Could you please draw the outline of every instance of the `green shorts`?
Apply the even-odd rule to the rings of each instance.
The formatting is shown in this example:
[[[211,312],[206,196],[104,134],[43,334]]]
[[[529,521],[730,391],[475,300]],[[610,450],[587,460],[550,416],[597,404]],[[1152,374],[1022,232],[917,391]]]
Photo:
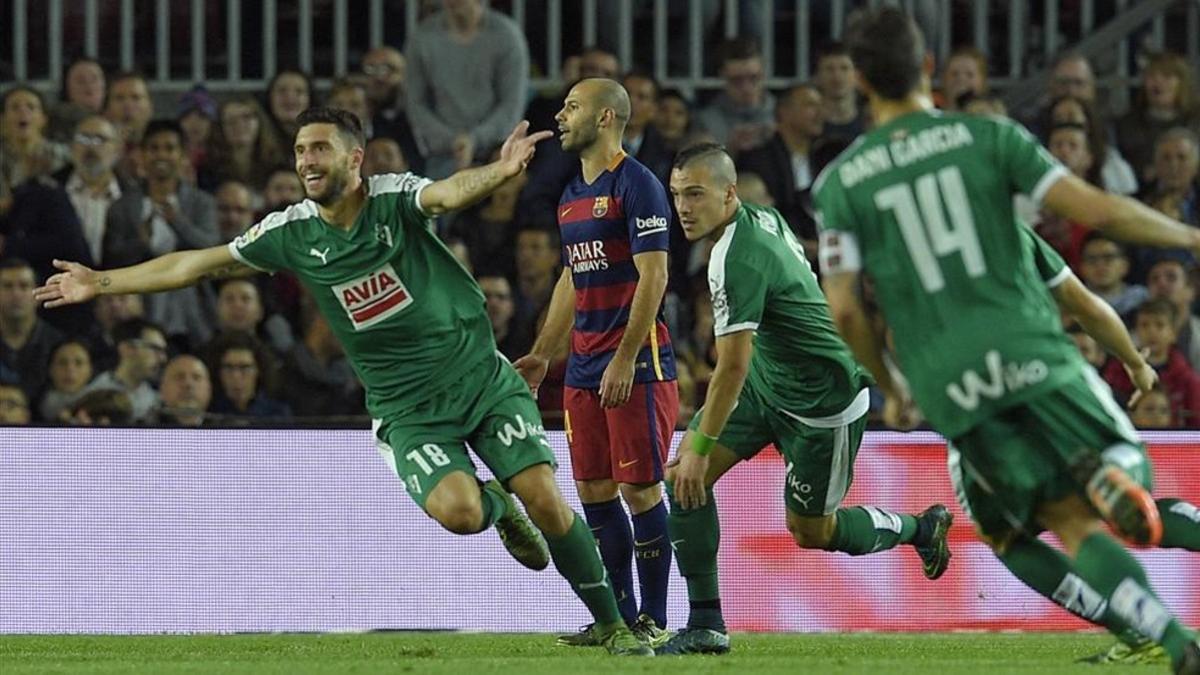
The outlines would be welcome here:
[[[1113,399],[1110,389],[1091,368],[1085,368],[1083,374],[1061,387],[1006,410],[976,426],[949,444],[948,467],[959,503],[985,536],[1002,540],[1015,534],[1037,535],[1042,529],[1035,519],[1040,504],[1060,500],[1074,493],[1083,496],[1086,479],[1101,463],[1119,466],[1148,490],[1152,488],[1152,466],[1132,424]]]
[[[735,408],[720,435],[717,443],[730,449],[743,461],[751,459],[767,445],[773,443],[785,461],[787,469],[784,490],[785,504],[791,512],[804,516],[825,516],[837,510],[849,489],[853,478],[853,465],[867,422],[868,393],[864,388],[847,409],[838,414],[823,418],[806,418],[769,406],[746,382]],[[692,418],[688,428],[696,432],[703,414],[703,407]]]
[[[545,436],[540,414],[528,386],[506,359],[497,354],[492,368],[477,378],[469,378],[437,394],[405,414],[374,421],[373,428],[377,448],[385,460],[401,479],[413,500],[424,509],[427,497],[439,482],[451,472],[462,471],[475,476],[476,468],[467,451],[467,444],[503,484],[528,467],[544,463],[556,467],[555,455]]]

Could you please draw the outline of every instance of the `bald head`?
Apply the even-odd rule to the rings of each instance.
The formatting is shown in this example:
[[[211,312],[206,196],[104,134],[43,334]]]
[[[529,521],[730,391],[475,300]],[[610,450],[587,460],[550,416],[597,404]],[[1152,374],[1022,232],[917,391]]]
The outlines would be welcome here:
[[[599,142],[603,144],[618,143],[631,116],[631,105],[628,93],[621,84],[613,80],[602,78],[590,78],[581,81],[572,87],[565,98],[563,108],[556,116],[560,132],[560,142],[564,150],[584,153]]]
[[[631,113],[631,105],[629,95],[622,84],[614,80],[603,78],[590,78],[581,81],[577,86],[583,98],[592,103],[598,113],[606,109],[612,110],[621,127],[629,120]]]

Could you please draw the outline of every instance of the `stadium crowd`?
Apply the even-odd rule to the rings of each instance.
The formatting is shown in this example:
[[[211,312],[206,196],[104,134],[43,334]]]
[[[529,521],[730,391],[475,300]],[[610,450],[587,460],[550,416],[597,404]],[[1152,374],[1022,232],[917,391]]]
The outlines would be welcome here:
[[[640,68],[622,72],[616,55],[593,46],[565,59],[562,90],[529,94],[529,45],[514,21],[480,3],[465,2],[423,20],[405,47],[367,50],[356,70],[319,93],[305,72],[280,70],[262,93],[215,97],[199,84],[169,109],[156,108],[151,82],[136,72],[108,73],[96,59],[79,58],[66,67],[57,101],[20,82],[4,86],[0,108],[0,423],[210,425],[316,420],[324,424],[364,420],[363,391],[311,297],[287,274],[213,282],[153,296],[103,296],[85,308],[38,310],[31,291],[53,273],[53,259],[71,260],[101,268],[129,265],[175,250],[206,247],[231,240],[267,214],[305,198],[290,152],[297,114],[318,102],[352,111],[363,121],[368,140],[363,175],[410,171],[437,178],[488,160],[517,121],[528,118],[533,130],[558,128],[554,118],[571,83],[590,76],[617,79],[633,102],[623,147],[666,183],[674,154],[696,140],[717,140],[736,156],[741,198],[779,208],[815,260],[816,230],[809,190],[820,169],[872,123],[857,92],[853,64],[846,49],[832,42],[819,49],[812,80],[768,92],[762,51],[752,36],[726,41],[715,52],[723,88],[703,103],[661,85]],[[1200,94],[1194,76],[1197,64],[1166,51],[1146,60],[1132,105],[1122,115],[1104,106],[1090,62],[1069,52],[1054,61],[1040,108],[1018,116],[1068,169],[1106,190],[1131,195],[1184,222],[1200,227]],[[1197,261],[1188,251],[1151,251],[1128,247],[1023,205],[1023,217],[1064,257],[1085,285],[1116,308],[1160,374],[1161,388],[1140,399],[1130,413],[1139,428],[1200,427],[1200,327]],[[513,361],[528,352],[561,270],[556,205],[579,164],[553,141],[543,142],[528,170],[472,208],[437,220],[437,232],[480,283],[500,350]],[[704,274],[711,243],[688,244],[675,224],[665,311],[677,353],[682,422],[702,399],[715,362],[712,309]],[[936,101],[945,111],[1005,115],[1004,103],[989,87],[985,53],[968,46],[955,51],[940,68]],[[1123,369],[1085,333],[1071,329],[1080,350],[1125,401],[1134,390]],[[561,408],[561,361],[539,391],[539,403],[551,420]]]

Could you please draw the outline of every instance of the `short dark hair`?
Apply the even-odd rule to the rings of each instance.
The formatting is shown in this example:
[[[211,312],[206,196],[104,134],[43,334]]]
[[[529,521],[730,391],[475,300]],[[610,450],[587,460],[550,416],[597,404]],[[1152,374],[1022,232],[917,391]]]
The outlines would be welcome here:
[[[722,68],[727,62],[737,60],[744,60],[753,58],[762,59],[762,51],[757,40],[746,35],[725,40],[718,46],[717,53],[718,68]]]
[[[70,409],[74,415],[82,411],[94,422],[105,420],[112,426],[129,426],[133,421],[133,411],[131,399],[126,392],[109,388],[103,388],[90,391],[79,398]]]
[[[142,339],[143,334],[147,331],[155,331],[165,337],[165,331],[156,323],[140,317],[135,317],[120,322],[113,327],[112,333],[113,343],[118,345],[124,342]]]
[[[1093,230],[1085,235],[1080,245],[1081,254],[1090,245],[1094,242],[1106,242],[1115,246],[1120,254],[1127,258],[1128,254],[1126,246],[1121,242],[1098,230]]]
[[[925,42],[920,30],[906,11],[895,7],[884,6],[863,11],[853,18],[848,27],[846,41],[854,65],[874,91],[884,99],[895,100],[903,99],[920,85],[925,54]]]
[[[43,113],[48,114],[44,96],[37,90],[26,84],[20,83],[6,90],[0,100],[0,108],[6,106],[9,99],[12,95],[22,92],[28,93],[37,99],[42,109]]]
[[[850,53],[846,45],[842,42],[834,40],[830,40],[822,43],[817,47],[815,64],[819,64],[821,60],[830,57],[838,57],[842,56],[849,57]]]
[[[341,135],[353,147],[365,148],[366,140],[361,121],[354,114],[341,108],[321,107],[310,107],[298,115],[296,119],[298,129],[311,124],[333,124]]]
[[[1150,298],[1143,302],[1137,309],[1135,314],[1136,318],[1145,315],[1164,316],[1172,326],[1176,319],[1176,308],[1170,301],[1165,298]]]
[[[717,154],[729,155],[727,149],[721,144],[714,142],[705,141],[696,143],[686,147],[681,150],[676,154],[672,164],[672,169],[681,169],[695,160]]]
[[[64,68],[62,74],[62,85],[60,91],[60,101],[67,102],[67,79],[72,70],[79,65],[90,64],[97,66],[106,80],[106,90],[107,88],[107,74],[101,63],[97,60],[91,57],[84,55],[78,55],[71,59]]]
[[[170,133],[176,136],[181,145],[183,144],[184,134],[182,127],[177,120],[168,118],[151,120],[147,125],[141,139],[141,143],[144,147],[153,136],[164,133]]]
[[[22,258],[13,256],[0,258],[0,272],[11,269],[26,269],[33,273],[36,273],[33,267],[29,262]]]

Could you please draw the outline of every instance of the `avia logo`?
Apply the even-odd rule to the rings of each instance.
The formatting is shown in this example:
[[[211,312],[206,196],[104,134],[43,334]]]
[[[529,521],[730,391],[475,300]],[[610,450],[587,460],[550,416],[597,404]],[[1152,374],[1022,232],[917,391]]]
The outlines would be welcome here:
[[[635,218],[635,224],[638,231],[638,237],[654,234],[667,231],[669,227],[669,222],[665,217],[659,216],[651,216],[646,218]]]
[[[515,426],[507,421],[497,433],[498,440],[506,447],[510,447],[515,440],[524,440],[530,438],[536,438],[547,447],[551,447],[544,437],[544,427],[525,421],[521,415],[517,413],[514,417]]]
[[[985,354],[988,381],[986,381],[975,371],[969,370],[963,373],[961,386],[957,383],[952,383],[946,386],[946,394],[961,408],[968,411],[976,410],[979,406],[981,397],[996,400],[1004,395],[1044,381],[1049,373],[1048,366],[1042,361],[1037,359],[1023,364],[1003,363],[1000,353],[994,349]]]
[[[332,290],[346,312],[355,330],[364,330],[392,316],[412,304],[413,298],[390,263],[368,274],[346,283],[334,286]]]

